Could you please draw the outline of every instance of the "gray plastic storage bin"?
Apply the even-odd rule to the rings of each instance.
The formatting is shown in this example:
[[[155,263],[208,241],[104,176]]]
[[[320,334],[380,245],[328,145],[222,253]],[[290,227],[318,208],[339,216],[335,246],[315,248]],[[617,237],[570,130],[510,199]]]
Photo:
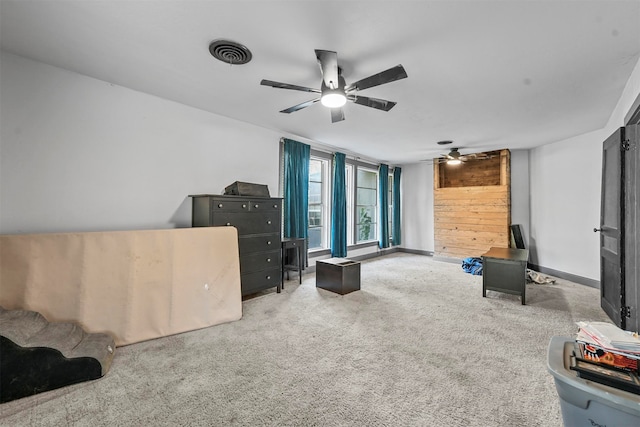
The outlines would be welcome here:
[[[557,392],[560,398],[560,403],[563,420],[566,427],[579,426],[635,427],[640,426],[640,395],[621,390],[578,377],[576,372],[570,369],[570,357],[574,348],[575,339],[567,337],[556,336],[551,339],[548,349],[548,370],[554,377]]]

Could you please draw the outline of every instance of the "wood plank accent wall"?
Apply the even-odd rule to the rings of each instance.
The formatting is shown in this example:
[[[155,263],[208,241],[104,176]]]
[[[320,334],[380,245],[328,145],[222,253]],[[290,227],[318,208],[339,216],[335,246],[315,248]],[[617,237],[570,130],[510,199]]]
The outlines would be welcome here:
[[[453,167],[448,167],[444,164],[434,164],[434,205],[435,255],[444,257],[460,259],[473,256],[477,258],[492,247],[510,247],[510,151],[501,149],[492,159],[471,161],[458,165],[453,173]]]
[[[439,164],[440,172],[440,188],[479,186],[489,186],[500,185],[501,178],[500,167],[501,157],[498,155],[485,160],[477,160],[457,165],[451,166],[444,163]]]

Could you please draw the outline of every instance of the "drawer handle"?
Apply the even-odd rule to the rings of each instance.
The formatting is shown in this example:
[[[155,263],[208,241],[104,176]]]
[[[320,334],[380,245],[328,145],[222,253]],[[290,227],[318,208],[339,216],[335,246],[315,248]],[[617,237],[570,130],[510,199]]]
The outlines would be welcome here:
[[[231,226],[231,223],[226,223],[226,226]]]
[[[274,204],[273,207],[276,208],[279,206],[276,204]]]
[[[268,258],[267,257],[266,262],[270,263],[272,261],[270,260],[272,259]]]
[[[298,244],[294,242],[293,241],[292,246],[296,246]]]
[[[271,245],[271,241],[269,241],[268,240],[267,245]]]
[[[221,203],[217,205],[219,206],[217,207],[222,208],[223,206],[223,204]]]
[[[254,208],[258,208],[259,206],[260,205],[256,204],[255,203]]]
[[[244,204],[243,203],[242,208],[246,208],[246,204]]]
[[[272,223],[271,220],[268,220],[267,223],[269,225]]]
[[[267,278],[265,279],[270,280],[271,278],[271,276],[269,275],[265,277]]]

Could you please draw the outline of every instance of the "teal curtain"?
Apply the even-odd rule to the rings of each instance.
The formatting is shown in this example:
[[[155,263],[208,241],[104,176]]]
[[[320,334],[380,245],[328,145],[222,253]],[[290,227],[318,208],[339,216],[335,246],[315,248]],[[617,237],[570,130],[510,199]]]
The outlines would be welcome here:
[[[332,257],[347,257],[347,211],[346,198],[345,165],[345,154],[336,152],[333,159],[333,182],[332,205],[331,232],[331,251]]]
[[[393,229],[393,245],[401,245],[401,213],[400,209],[401,205],[400,196],[400,189],[401,167],[395,167],[393,173],[393,217],[392,221]]]
[[[379,169],[379,184],[378,188],[379,194],[379,213],[380,211],[379,219],[379,248],[389,248],[388,214],[388,205],[389,207],[388,194],[389,190],[388,183],[389,179],[388,174],[388,165],[384,164],[380,164]]]
[[[308,238],[308,192],[310,149],[309,145],[285,138],[284,141],[284,201],[283,205],[284,227],[284,237],[304,238]]]

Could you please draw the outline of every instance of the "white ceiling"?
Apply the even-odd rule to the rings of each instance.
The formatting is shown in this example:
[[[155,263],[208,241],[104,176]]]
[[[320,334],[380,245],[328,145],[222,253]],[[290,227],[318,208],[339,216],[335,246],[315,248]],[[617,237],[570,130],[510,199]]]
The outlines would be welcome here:
[[[192,0],[100,1],[22,1],[0,0],[0,35],[2,49],[49,64],[279,132],[285,136],[309,140],[392,164],[408,163],[435,156],[444,151],[435,142],[448,139],[466,152],[505,148],[531,148],[604,127],[640,55],[640,1],[268,1],[196,1]],[[261,78],[319,89],[321,77],[313,49],[336,50],[347,84],[402,63],[409,78],[365,90],[360,94],[399,103],[387,113],[351,103],[345,107],[346,121],[331,124],[329,111],[319,104],[288,115],[278,111],[313,98],[314,94],[260,86]],[[207,50],[210,42],[224,37],[249,47],[254,57],[248,64],[231,66],[213,58]]]

